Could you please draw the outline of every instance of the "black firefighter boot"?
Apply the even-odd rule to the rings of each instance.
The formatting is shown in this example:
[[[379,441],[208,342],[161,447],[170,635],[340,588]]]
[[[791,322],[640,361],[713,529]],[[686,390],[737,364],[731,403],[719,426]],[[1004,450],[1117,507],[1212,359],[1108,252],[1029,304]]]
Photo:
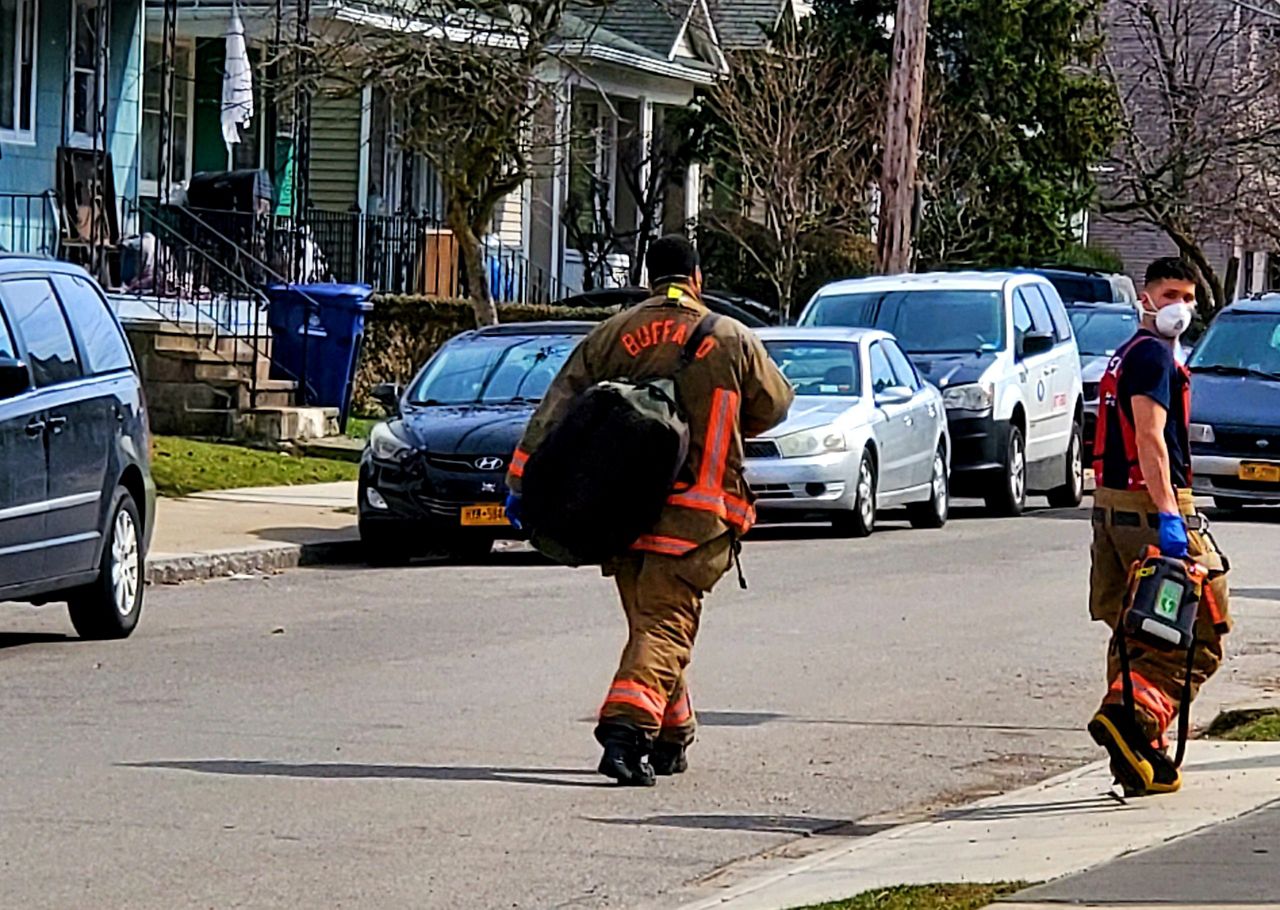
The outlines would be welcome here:
[[[683,773],[688,769],[688,764],[685,744],[659,740],[654,745],[650,758],[654,773],[659,776],[669,776]]]
[[[615,721],[602,721],[596,727],[595,736],[604,749],[597,771],[624,786],[650,787],[655,785],[655,771],[646,758],[650,750],[651,738],[645,732],[629,724]]]

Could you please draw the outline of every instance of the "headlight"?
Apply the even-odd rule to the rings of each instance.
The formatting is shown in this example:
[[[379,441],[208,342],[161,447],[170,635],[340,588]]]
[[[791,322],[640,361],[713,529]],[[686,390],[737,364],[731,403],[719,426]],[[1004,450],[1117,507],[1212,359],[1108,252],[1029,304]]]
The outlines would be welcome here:
[[[778,439],[779,448],[783,457],[799,457],[834,452],[846,451],[849,445],[843,433],[833,427],[822,427],[812,430],[791,434]]]
[[[413,449],[393,429],[391,422],[380,422],[374,426],[370,433],[369,444],[372,455],[379,460],[390,461],[401,461]]]
[[[965,384],[945,389],[943,394],[944,406],[949,410],[956,409],[960,410],[981,411],[990,409],[993,405],[993,387],[988,384]]]
[[[1189,441],[1195,443],[1201,443],[1210,444],[1216,441],[1215,431],[1212,425],[1197,423],[1191,423],[1189,427]]]

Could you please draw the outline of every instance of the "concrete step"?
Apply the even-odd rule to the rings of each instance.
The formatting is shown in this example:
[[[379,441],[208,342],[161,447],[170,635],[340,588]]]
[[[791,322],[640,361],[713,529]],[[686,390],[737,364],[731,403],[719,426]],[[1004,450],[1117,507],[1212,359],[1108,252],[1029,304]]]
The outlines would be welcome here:
[[[338,435],[338,409],[313,407],[263,407],[248,411],[243,416],[242,428],[246,437],[268,443],[317,439]]]

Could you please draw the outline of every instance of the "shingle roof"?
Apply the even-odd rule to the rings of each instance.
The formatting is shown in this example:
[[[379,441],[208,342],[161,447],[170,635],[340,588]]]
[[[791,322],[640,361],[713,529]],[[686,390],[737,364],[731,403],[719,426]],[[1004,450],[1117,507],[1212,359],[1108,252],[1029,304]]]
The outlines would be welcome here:
[[[771,29],[777,22],[782,10],[787,4],[787,0],[708,0],[713,20],[722,48],[727,51],[752,49],[764,47],[767,42],[766,29]]]
[[[621,38],[660,54],[665,58],[673,48],[693,0],[611,0],[602,8],[582,7],[576,14],[589,21],[598,22],[601,27]]]

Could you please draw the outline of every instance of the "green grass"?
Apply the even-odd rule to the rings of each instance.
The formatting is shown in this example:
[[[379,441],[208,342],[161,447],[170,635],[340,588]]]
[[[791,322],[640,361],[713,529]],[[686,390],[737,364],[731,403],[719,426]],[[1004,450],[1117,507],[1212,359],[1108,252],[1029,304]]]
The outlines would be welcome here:
[[[205,442],[176,437],[157,436],[154,441],[152,471],[158,493],[165,496],[180,496],[203,491],[274,485],[292,485],[352,480],[358,477],[358,465],[335,460],[275,453],[229,444]]]
[[[1024,883],[1006,882],[990,884],[944,884],[913,886],[902,886],[865,892],[847,900],[800,908],[796,910],[976,910],[1028,886]]]
[[[386,418],[374,417],[362,417],[350,416],[348,419],[345,434],[348,437],[355,439],[367,439],[372,428],[377,423]]]
[[[1230,741],[1249,742],[1280,741],[1280,709],[1246,709],[1220,713],[1206,732],[1206,736]]]

